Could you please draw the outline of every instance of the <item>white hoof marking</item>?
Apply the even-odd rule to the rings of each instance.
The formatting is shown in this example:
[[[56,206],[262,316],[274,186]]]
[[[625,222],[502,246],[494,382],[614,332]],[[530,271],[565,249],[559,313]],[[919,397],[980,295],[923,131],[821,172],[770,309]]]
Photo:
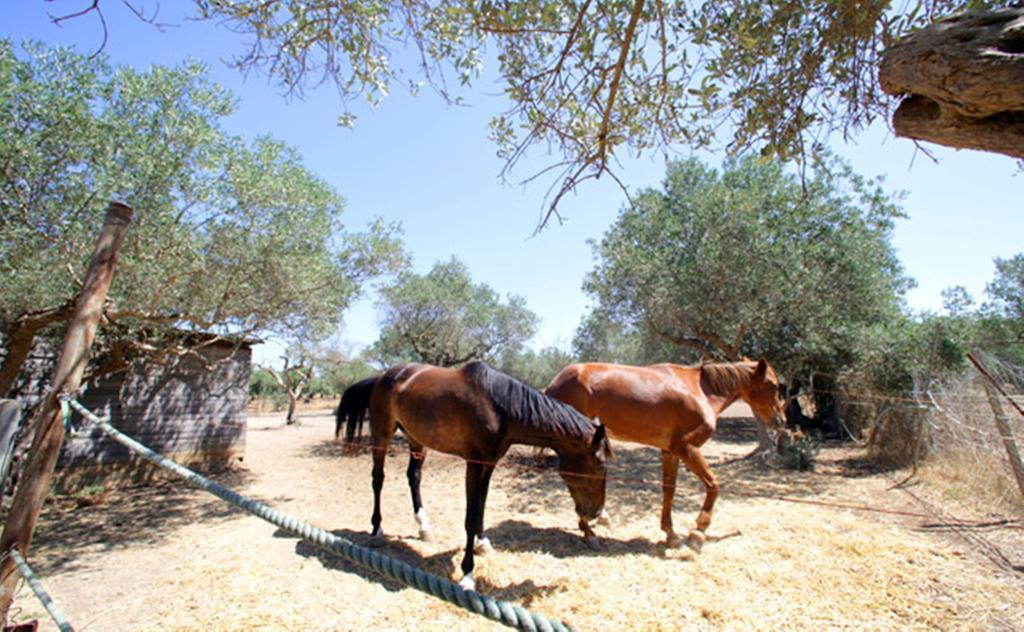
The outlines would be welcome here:
[[[478,537],[475,539],[474,552],[478,555],[486,555],[493,554],[495,551],[489,539],[485,537],[483,538]]]

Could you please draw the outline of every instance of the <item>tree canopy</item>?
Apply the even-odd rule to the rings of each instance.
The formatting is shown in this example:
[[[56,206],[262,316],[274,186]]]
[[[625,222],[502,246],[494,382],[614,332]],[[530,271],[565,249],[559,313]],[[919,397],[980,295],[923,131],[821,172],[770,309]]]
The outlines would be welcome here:
[[[486,284],[474,284],[466,265],[454,258],[446,263],[438,262],[425,276],[408,272],[401,273],[394,283],[381,288],[379,306],[382,312],[380,335],[369,353],[383,365],[409,361],[417,361],[442,366],[452,366],[475,360],[495,361],[506,350],[517,349],[535,334],[539,318],[526,307],[523,297],[509,296],[504,303],[498,294]]]
[[[138,210],[122,250],[105,314],[101,356],[115,369],[134,355],[184,351],[184,337],[166,334],[173,329],[232,335],[273,334],[286,338],[318,337],[331,332],[366,280],[394,266],[403,255],[394,227],[375,222],[363,233],[345,232],[340,220],[344,205],[339,195],[303,166],[297,152],[266,136],[250,141],[224,133],[219,122],[234,110],[234,98],[208,80],[203,66],[191,62],[176,68],[154,67],[146,71],[111,67],[101,58],[88,58],[71,50],[28,45],[20,57],[10,42],[0,41],[0,272],[0,333],[7,348],[0,376],[0,392],[6,392],[36,334],[68,317],[108,199],[120,199]]]
[[[626,208],[595,248],[596,266],[584,286],[607,316],[643,333],[695,349],[706,357],[735,360],[743,356],[766,356],[785,372],[801,369],[805,363],[831,369],[848,357],[866,328],[899,317],[902,293],[908,286],[890,241],[894,221],[902,215],[878,183],[854,175],[841,162],[818,163],[803,182],[777,162],[749,158],[725,163],[720,172],[693,159],[671,163],[662,190],[646,190],[639,195],[634,206]]]
[[[658,150],[679,143],[695,148],[724,146],[734,153],[749,149],[784,158],[812,154],[831,132],[853,133],[891,110],[899,98],[884,95],[875,76],[883,51],[903,36],[963,8],[989,8],[1003,4],[978,0],[918,0],[897,7],[886,1],[852,3],[839,0],[756,2],[745,0],[529,0],[521,2],[461,1],[440,3],[385,0],[290,0],[270,4],[257,0],[195,0],[203,17],[223,22],[250,36],[249,45],[234,61],[241,70],[265,70],[288,91],[299,92],[329,80],[346,99],[363,98],[374,104],[387,96],[393,84],[406,81],[414,88],[424,81],[447,99],[459,99],[459,88],[480,78],[484,64],[493,64],[510,106],[492,121],[492,135],[510,169],[531,148],[557,151],[559,174],[549,212],[556,212],[559,198],[583,180],[610,172],[615,155]],[[404,68],[397,52],[412,47],[415,61]],[[341,121],[351,123],[354,117],[347,111]]]
[[[1016,323],[1023,336],[1024,334],[1024,252],[1007,259],[995,258],[996,276],[986,287],[986,292],[993,298],[989,308],[994,312]]]

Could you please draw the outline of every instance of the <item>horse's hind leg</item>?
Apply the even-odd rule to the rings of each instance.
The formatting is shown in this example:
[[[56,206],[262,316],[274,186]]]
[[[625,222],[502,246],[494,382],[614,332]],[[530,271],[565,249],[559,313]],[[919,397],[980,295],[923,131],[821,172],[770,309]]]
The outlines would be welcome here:
[[[672,507],[677,478],[679,457],[668,451],[662,451],[663,489],[663,498],[661,518],[661,528],[666,534],[666,542],[668,547],[675,547],[681,544],[680,538],[674,531],[672,517]]]
[[[372,481],[374,497],[374,507],[371,521],[372,527],[371,537],[378,543],[382,541],[380,497],[385,477],[385,462],[389,445],[396,426],[392,423],[381,428],[379,424],[373,424],[373,460]]]
[[[373,512],[371,520],[372,528],[371,537],[378,539],[382,538],[381,526],[382,518],[380,506],[380,498],[385,476],[384,466],[387,448],[386,444],[382,447],[378,442],[373,452],[373,459],[372,482],[374,497],[374,503]]]
[[[420,488],[422,467],[426,457],[426,453],[422,445],[409,440],[410,446],[410,458],[407,470],[407,478],[410,489],[414,514],[419,526],[419,535],[422,540],[429,541],[433,538],[427,515],[421,499]]]

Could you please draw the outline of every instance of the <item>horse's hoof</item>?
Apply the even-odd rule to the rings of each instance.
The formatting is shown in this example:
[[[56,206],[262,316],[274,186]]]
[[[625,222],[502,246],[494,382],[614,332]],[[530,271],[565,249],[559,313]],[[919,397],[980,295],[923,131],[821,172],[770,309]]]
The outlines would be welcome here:
[[[591,536],[583,538],[588,547],[593,551],[599,551],[603,550],[603,546],[600,541],[596,536]]]
[[[494,554],[495,550],[488,538],[478,538],[474,545],[474,553],[478,555],[487,555]]]
[[[682,546],[684,542],[677,534],[673,533],[667,535],[666,542],[666,547],[671,548],[677,548]]]
[[[386,539],[382,531],[377,531],[373,533],[372,532],[368,540],[367,545],[372,548],[378,548],[382,546],[386,543]]]
[[[434,539],[433,532],[429,529],[420,529],[419,534],[419,538],[424,542],[432,542]]]
[[[466,574],[458,583],[461,588],[466,591],[475,591],[475,581],[471,574]]]
[[[707,538],[703,532],[698,530],[691,530],[688,535],[686,542],[687,546],[696,553],[700,553],[707,540]]]

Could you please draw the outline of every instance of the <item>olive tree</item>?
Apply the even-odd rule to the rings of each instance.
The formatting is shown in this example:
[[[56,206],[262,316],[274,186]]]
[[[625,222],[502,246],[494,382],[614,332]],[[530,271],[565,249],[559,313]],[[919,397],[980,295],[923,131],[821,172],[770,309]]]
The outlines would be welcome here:
[[[766,357],[784,374],[792,378],[812,372],[834,376],[857,355],[859,343],[879,324],[901,318],[901,297],[911,282],[904,276],[891,243],[893,223],[902,213],[878,182],[862,179],[837,160],[818,164],[803,182],[777,162],[749,158],[725,163],[720,172],[693,159],[670,163],[662,190],[643,190],[632,207],[623,208],[616,222],[594,246],[596,265],[583,284],[605,315],[638,331],[692,349],[704,357],[732,361],[745,356]]]
[[[391,284],[381,288],[379,305],[382,315],[381,332],[369,353],[383,365],[409,361],[417,361],[442,366],[454,366],[473,360],[496,361],[506,350],[517,349],[536,332],[538,317],[526,307],[523,297],[510,296],[503,302],[498,294],[487,284],[474,284],[466,265],[454,258],[449,261],[435,264],[426,275],[404,272]]]
[[[30,43],[19,56],[12,43],[0,40],[0,334],[5,352],[0,371],[0,394],[8,392],[39,334],[58,333],[70,312],[107,199],[120,199],[138,210],[122,248],[91,375],[123,368],[135,357],[156,360],[195,349],[190,332],[225,335],[237,340],[256,334],[303,340],[329,334],[366,281],[392,268],[403,255],[393,227],[377,222],[361,233],[346,231],[341,222],[344,201],[330,186],[303,166],[296,151],[266,136],[250,141],[224,133],[219,123],[235,109],[235,98],[209,81],[203,66],[191,62],[175,68],[154,67],[145,71],[110,67],[101,57],[91,58],[68,49],[49,50]]]

